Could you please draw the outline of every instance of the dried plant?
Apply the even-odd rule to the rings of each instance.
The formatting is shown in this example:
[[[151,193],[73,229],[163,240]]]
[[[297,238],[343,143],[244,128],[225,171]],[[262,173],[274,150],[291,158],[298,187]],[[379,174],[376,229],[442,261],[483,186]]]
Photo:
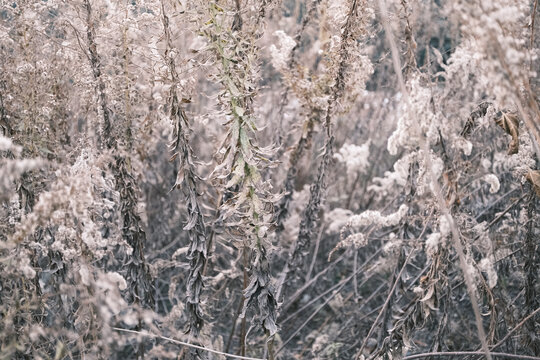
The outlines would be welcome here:
[[[190,319],[190,325],[189,330],[193,332],[196,337],[203,326],[203,319],[201,305],[201,293],[204,286],[203,273],[207,260],[207,233],[199,197],[200,197],[197,183],[200,179],[195,172],[194,160],[191,147],[189,143],[189,122],[185,110],[182,106],[182,101],[189,101],[179,97],[178,92],[179,79],[175,63],[174,52],[169,25],[169,18],[166,13],[165,7],[162,2],[162,18],[167,47],[164,55],[168,66],[172,82],[169,98],[170,117],[174,127],[171,149],[173,153],[171,161],[179,158],[180,164],[174,187],[183,190],[187,202],[188,220],[184,230],[189,231],[190,243],[187,255],[190,265],[189,273],[186,288],[186,301]]]
[[[11,1],[0,4],[0,359],[223,359],[418,359],[539,358],[539,251],[540,151],[539,42],[538,0],[443,1],[363,0],[258,1],[254,0]]]

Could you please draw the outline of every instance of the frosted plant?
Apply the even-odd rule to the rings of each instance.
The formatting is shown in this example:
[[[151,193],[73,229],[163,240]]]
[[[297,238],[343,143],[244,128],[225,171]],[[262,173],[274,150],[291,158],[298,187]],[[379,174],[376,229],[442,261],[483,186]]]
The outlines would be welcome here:
[[[428,190],[433,193],[435,188],[435,184],[438,180],[443,174],[444,168],[444,161],[438,156],[434,152],[430,152],[430,154],[426,157],[423,152],[424,151],[419,151],[419,161],[418,186],[417,190],[419,195],[425,194]]]
[[[407,213],[408,209],[407,205],[402,204],[397,212],[387,215],[383,215],[378,211],[372,210],[368,210],[356,215],[351,216],[348,220],[347,227],[357,227],[373,225],[377,228],[384,227],[393,226],[397,225],[402,218]]]
[[[484,258],[480,261],[479,266],[480,270],[486,273],[487,275],[489,288],[493,288],[497,285],[498,277],[497,273],[494,266],[495,260],[493,256],[488,256],[490,257]]]
[[[15,154],[20,154],[21,150],[21,147],[19,146],[14,145],[11,139],[2,135],[0,135],[0,151],[10,151],[14,153]]]
[[[453,147],[458,150],[463,152],[464,155],[469,156],[471,155],[473,147],[473,144],[469,141],[463,138],[458,138],[453,143]]]
[[[538,113],[539,109],[538,104],[532,100],[535,96],[530,84],[530,66],[533,55],[530,50],[530,46],[525,46],[529,34],[527,28],[517,25],[526,21],[530,10],[529,5],[525,3],[518,3],[508,0],[483,1],[481,6],[476,6],[464,1],[454,1],[447,4],[447,9],[459,18],[462,30],[465,35],[465,40],[475,52],[474,58],[482,65],[477,67],[478,73],[482,87],[488,95],[494,98],[498,108],[517,108],[527,128],[531,131],[537,142],[540,142],[540,132],[526,109],[530,110],[534,113]]]
[[[41,194],[34,207],[33,211],[22,218],[17,230],[11,238],[16,243],[23,241],[40,226],[57,226],[58,235],[55,241],[51,246],[65,256],[66,260],[73,260],[82,255],[85,250],[91,251],[97,259],[101,259],[105,254],[105,248],[115,243],[109,239],[104,239],[101,234],[99,225],[93,219],[100,216],[103,208],[105,214],[111,211],[114,203],[106,199],[97,200],[99,192],[112,192],[112,181],[110,177],[104,178],[101,174],[104,159],[97,158],[92,154],[83,150],[74,164],[67,169],[59,169],[56,173],[58,180],[52,185],[50,190]],[[72,243],[74,238],[78,238],[81,242],[77,244]],[[120,241],[116,244],[126,244]]]
[[[325,126],[328,130],[328,121],[334,114],[347,113],[357,96],[364,93],[366,83],[373,71],[372,63],[362,52],[362,42],[352,40],[363,37],[367,34],[368,23],[371,16],[371,8],[365,1],[360,4],[341,1],[337,3],[327,2],[321,5],[322,10],[333,6],[337,6],[343,9],[348,8],[339,16],[344,16],[345,22],[333,22],[320,24],[324,27],[328,26],[335,34],[329,44],[321,51],[323,58],[320,74],[313,73],[306,68],[298,73],[288,71],[282,72],[288,85],[300,99],[302,105],[306,111],[306,118],[301,127],[301,134],[295,146],[290,155],[289,164],[284,186],[284,195],[280,203],[277,219],[279,233],[283,228],[283,221],[287,215],[289,203],[297,173],[297,166],[305,151],[309,149],[315,132],[315,125],[325,119]],[[313,1],[302,27],[304,28],[317,9],[318,1]],[[362,13],[360,17],[355,10],[348,7],[352,5],[362,7]],[[325,162],[328,162],[330,148],[325,145]],[[295,61],[290,63],[289,67],[293,69],[301,66]],[[319,170],[318,183],[323,179]],[[312,205],[318,196],[314,193]],[[301,33],[294,38],[299,42]],[[321,164],[320,170],[324,169],[327,165]],[[338,9],[334,7],[334,16]],[[307,227],[311,226],[308,220]],[[319,192],[318,188],[313,190]]]
[[[319,209],[321,205],[322,196],[326,188],[326,173],[330,165],[330,159],[333,152],[334,140],[332,119],[335,116],[337,101],[343,97],[349,84],[347,74],[350,69],[348,62],[349,56],[357,49],[358,45],[357,37],[361,37],[365,31],[367,24],[367,18],[366,13],[360,14],[360,7],[364,10],[369,8],[365,2],[360,2],[353,1],[348,4],[349,6],[345,23],[340,27],[340,44],[339,48],[331,59],[335,66],[330,68],[327,75],[334,80],[333,82],[328,99],[326,108],[324,112],[324,125],[326,136],[324,151],[317,173],[316,181],[312,185],[310,191],[310,199],[303,215],[297,241],[291,253],[291,264],[295,264],[304,256],[308,249],[310,244],[310,239],[317,220]]]
[[[290,60],[291,53],[293,49],[296,45],[296,42],[283,31],[279,30],[273,34],[278,38],[279,46],[271,45],[269,49],[272,57],[272,63],[276,70],[281,71],[288,69],[288,65]]]
[[[327,20],[335,29],[339,29],[343,26],[347,19],[347,14],[349,10],[348,4],[348,0],[339,0],[337,1],[328,1],[327,3],[326,12]]]
[[[378,211],[372,210],[368,210],[356,215],[349,217],[346,224],[340,231],[340,241],[336,247],[330,252],[329,257],[330,258],[334,252],[341,248],[351,247],[355,248],[359,248],[367,245],[369,233],[385,227],[389,227],[397,225],[407,213],[409,209],[407,205],[402,204],[397,212],[387,215],[383,215]],[[360,232],[354,232],[351,234],[346,236],[346,234],[350,229],[363,228],[370,230],[366,233]]]
[[[411,89],[410,92],[409,102],[403,104],[400,113],[401,115],[398,120],[397,128],[388,140],[388,152],[393,155],[396,155],[400,147],[407,148],[414,148],[420,142],[420,138],[425,136],[430,145],[437,142],[439,137],[439,130],[444,131],[447,126],[444,126],[444,119],[440,113],[434,112],[431,103],[432,96],[429,88],[422,86],[420,77],[415,77],[410,80],[409,85]]]
[[[409,1],[405,0],[209,1],[142,0],[138,1],[82,0],[78,1],[4,1],[0,11],[0,358],[155,358],[200,357],[307,358],[388,359],[478,349],[478,345],[514,356],[539,355],[538,326],[538,200],[540,181],[537,115],[539,26],[537,1],[489,0]],[[332,249],[345,252],[326,261]],[[468,291],[473,308],[464,305]]]
[[[533,141],[527,132],[519,136],[519,152],[515,154],[509,155],[505,152],[499,152],[495,153],[492,165],[493,172],[500,173],[511,171],[514,177],[516,177],[520,182],[524,182],[527,172],[535,167],[535,152],[533,146]]]
[[[326,232],[330,234],[339,234],[341,230],[347,223],[349,219],[353,214],[351,210],[339,208],[335,208],[325,215],[325,221],[329,224],[327,228]]]
[[[441,233],[437,232],[435,232],[427,236],[427,238],[425,244],[425,250],[428,255],[432,257],[434,257],[438,251],[440,246],[441,238]]]
[[[443,160],[437,156],[434,152],[430,152],[429,157],[430,163],[429,167],[426,163],[426,160],[423,149],[416,151],[411,151],[395,162],[393,172],[385,172],[385,175],[382,179],[377,177],[373,179],[373,183],[367,189],[374,192],[379,196],[384,196],[389,193],[393,192],[406,185],[408,178],[409,180],[411,166],[418,164],[418,170],[415,174],[417,185],[417,191],[419,195],[425,194],[433,188],[433,181],[439,179],[443,173],[444,167]]]
[[[483,179],[485,181],[490,185],[490,190],[489,188],[490,193],[496,193],[499,191],[500,187],[500,185],[498,177],[494,174],[487,174],[489,175],[485,175]]]
[[[309,200],[309,186],[305,185],[301,191],[294,191],[291,198],[291,202],[289,206],[288,216],[284,222],[283,236],[281,242],[290,246],[292,241],[294,241],[298,233],[302,214],[304,209],[307,204]]]
[[[360,146],[352,144],[344,144],[339,151],[339,152],[333,156],[339,161],[345,163],[347,167],[347,171],[349,175],[354,174],[361,173],[365,173],[368,169],[369,163],[368,159],[369,155],[369,148],[370,144],[369,142]]]
[[[50,184],[50,188],[40,194],[31,212],[22,216],[16,226],[16,231],[5,244],[4,250],[9,249],[12,259],[0,255],[0,267],[10,264],[4,271],[6,276],[25,276],[28,280],[40,283],[38,290],[49,293],[48,306],[52,318],[65,316],[65,320],[73,318],[77,309],[82,318],[87,311],[92,311],[82,299],[89,297],[87,291],[79,286],[92,287],[90,282],[78,282],[79,275],[81,280],[88,279],[88,273],[96,270],[93,266],[81,265],[87,261],[95,263],[113,255],[111,250],[116,247],[119,253],[130,254],[132,250],[117,232],[110,231],[111,238],[104,238],[101,232],[103,222],[112,220],[106,216],[113,212],[114,202],[102,197],[104,193],[113,193],[114,182],[110,175],[104,177],[102,167],[109,159],[97,157],[89,151],[83,149],[72,165],[58,168],[55,172],[56,181]],[[121,310],[116,304],[124,304],[116,286],[115,294],[104,298],[108,309],[102,307],[105,323]],[[37,267],[35,261],[28,260],[37,258],[50,260],[53,265]],[[89,329],[90,324],[82,320],[79,329]],[[119,286],[124,288],[123,281],[117,276]],[[93,324],[94,330],[103,325],[98,321],[99,325]],[[80,291],[84,292],[85,296],[74,296]]]
[[[102,67],[101,56],[98,52],[95,36],[96,32],[92,7],[89,1],[85,0],[83,5],[86,12],[86,32],[88,44],[89,59],[99,101],[99,106],[101,138],[101,144],[114,153],[114,161],[110,164],[115,180],[115,188],[120,194],[122,222],[122,235],[126,242],[133,248],[132,257],[128,262],[128,279],[130,283],[128,297],[130,301],[147,306],[152,306],[154,302],[153,287],[149,267],[145,260],[144,250],[146,235],[143,229],[140,217],[137,213],[138,203],[138,186],[127,158],[121,152],[123,144],[119,141],[120,127],[114,128],[111,120],[115,114],[108,104],[109,100]],[[132,144],[130,132],[127,132],[127,146],[129,151]]]
[[[394,171],[386,171],[383,178],[376,177],[372,180],[372,184],[368,186],[368,190],[374,192],[380,196],[386,196],[390,192],[396,189],[396,185],[398,188],[405,186],[409,175],[409,169],[417,154],[413,152],[405,155],[396,161],[393,166]]]
[[[515,92],[517,83],[511,83],[528,77],[528,69],[522,65],[528,62],[530,56],[526,51],[524,46],[523,28],[516,25],[525,20],[529,9],[525,3],[518,4],[510,0],[484,1],[480,7],[463,1],[456,1],[447,4],[449,10],[453,11],[453,15],[461,18],[461,27],[466,36],[466,41],[471,47],[471,58],[481,62],[481,66],[477,67],[487,90],[497,100],[499,107],[505,107],[514,106],[513,102],[517,100]],[[505,78],[505,72],[510,78]]]

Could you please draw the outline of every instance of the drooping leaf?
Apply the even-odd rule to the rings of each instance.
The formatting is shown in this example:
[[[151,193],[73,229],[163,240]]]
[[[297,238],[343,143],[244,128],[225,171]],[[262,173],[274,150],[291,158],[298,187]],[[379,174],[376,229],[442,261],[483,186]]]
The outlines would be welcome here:
[[[528,174],[527,172],[526,178],[532,185],[538,197],[540,197],[540,170],[529,170]]]
[[[512,140],[509,145],[508,152],[509,155],[516,154],[519,150],[519,119],[516,114],[507,111],[503,111],[499,116],[495,117],[495,122],[508,134],[512,136]]]

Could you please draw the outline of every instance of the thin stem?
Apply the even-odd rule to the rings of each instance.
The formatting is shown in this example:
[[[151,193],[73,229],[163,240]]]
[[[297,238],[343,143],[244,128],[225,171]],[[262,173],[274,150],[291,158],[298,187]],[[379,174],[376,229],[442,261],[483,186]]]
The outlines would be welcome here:
[[[485,352],[475,351],[457,351],[455,352],[438,352],[418,354],[406,356],[401,359],[404,360],[410,360],[423,358],[430,357],[439,357],[458,356],[463,357],[461,356],[474,355],[485,355]],[[492,352],[488,355],[495,357],[502,357],[514,359],[536,360],[540,360],[540,357],[531,356],[525,355],[512,354],[504,353],[494,353]]]
[[[325,228],[324,226],[321,226],[318,236],[316,241],[315,248],[312,259],[306,278],[307,283],[310,279],[313,271],[317,256],[323,232],[324,232]]]
[[[137,331],[120,328],[112,327],[113,330],[140,335],[164,340],[180,345],[206,351],[212,353],[236,359],[251,360],[267,360],[263,358],[257,358],[241,356],[236,355],[222,352],[201,346],[196,345],[181,341],[168,337],[163,336],[155,334],[145,331]]]

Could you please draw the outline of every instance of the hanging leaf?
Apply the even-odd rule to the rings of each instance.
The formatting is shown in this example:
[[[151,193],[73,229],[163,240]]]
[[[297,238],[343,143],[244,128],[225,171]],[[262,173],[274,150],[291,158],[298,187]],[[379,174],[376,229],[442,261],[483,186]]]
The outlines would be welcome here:
[[[528,174],[527,172],[526,178],[532,185],[538,197],[540,197],[540,170],[529,170]]]
[[[514,114],[507,111],[503,111],[494,119],[497,124],[508,134],[512,136],[512,140],[509,145],[508,154],[510,155],[518,153],[519,149],[519,121],[518,116]]]

